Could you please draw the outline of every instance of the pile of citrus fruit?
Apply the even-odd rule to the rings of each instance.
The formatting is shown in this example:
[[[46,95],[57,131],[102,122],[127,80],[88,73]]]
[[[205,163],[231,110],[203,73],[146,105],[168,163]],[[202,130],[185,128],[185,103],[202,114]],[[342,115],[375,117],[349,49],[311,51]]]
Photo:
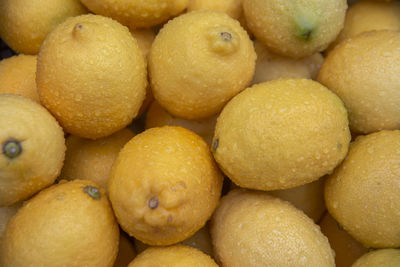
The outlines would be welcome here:
[[[400,95],[400,2],[371,0],[147,0],[1,0],[0,5],[0,37],[2,41],[0,68],[0,267],[103,267],[271,266],[276,267],[381,267],[400,266]]]

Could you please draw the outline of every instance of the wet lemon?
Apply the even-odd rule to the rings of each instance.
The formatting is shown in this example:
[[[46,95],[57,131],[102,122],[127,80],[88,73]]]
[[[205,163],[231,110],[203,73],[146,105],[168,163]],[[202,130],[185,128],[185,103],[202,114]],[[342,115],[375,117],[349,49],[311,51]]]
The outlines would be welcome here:
[[[36,266],[50,267],[63,266],[107,266],[112,267],[118,252],[119,229],[109,202],[104,191],[91,181],[83,180],[77,180],[55,185],[42,191],[26,203],[9,222],[6,230],[0,255],[0,265],[17,267]]]
[[[155,99],[172,115],[188,119],[201,119],[217,114],[230,99],[246,87],[252,78],[254,71],[256,56],[253,45],[246,32],[237,21],[223,13],[212,11],[193,11],[178,17],[168,22],[160,31],[156,37],[150,52],[149,63],[150,78]]]
[[[16,94],[24,96],[29,98],[39,103],[39,98],[36,87],[36,69],[37,57],[29,55],[18,55],[0,61],[0,93],[3,94],[7,93],[10,94]]]
[[[291,0],[286,1],[274,0],[267,1],[263,0],[242,0],[244,12],[249,29],[252,31],[256,38],[274,52],[283,55],[296,58],[301,58],[324,50],[337,36],[343,27],[347,5],[347,0],[299,0],[295,1]]]
[[[38,58],[37,81],[39,95],[41,102],[57,119],[66,131],[74,135],[91,139],[98,139],[112,134],[128,125],[137,114],[144,99],[147,81],[146,63],[136,41],[132,36],[128,29],[112,19],[96,15],[81,15],[67,20],[52,31],[41,48]]]
[[[331,172],[343,159],[347,153],[350,137],[348,125],[347,113],[341,100],[325,87],[314,81],[306,79],[280,79],[254,85],[245,90],[234,98],[226,105],[218,118],[214,135],[212,149],[215,158],[222,170],[233,182],[241,187],[263,190],[269,190],[286,189],[310,183]]]
[[[217,167],[210,152],[207,144],[201,137],[190,131],[180,127],[165,126],[149,129],[137,135],[126,144],[119,154],[113,166],[108,186],[109,195],[117,218],[122,228],[133,237],[149,245],[170,245],[184,240],[203,227],[216,207],[221,193],[222,185],[222,176]]]
[[[252,191],[241,189],[235,189],[223,197],[219,206],[213,216],[211,227],[211,234],[217,260],[224,266],[269,266],[278,267],[299,266],[310,267],[335,266],[334,255],[329,245],[328,239],[322,234],[318,226],[302,212],[287,202],[270,196],[266,192]]]
[[[339,223],[348,232],[357,240],[367,247],[383,248],[400,246],[400,236],[396,233],[400,232],[400,212],[400,190],[398,186],[400,179],[400,171],[398,162],[400,162],[400,131],[382,131],[364,136],[360,136],[351,144],[348,155],[344,161],[326,181],[325,190],[326,205],[330,213]]]
[[[376,267],[380,266],[391,267],[395,267],[400,266],[400,249],[382,249],[378,250],[372,251],[364,255],[355,262],[352,266],[353,267]]]
[[[2,0],[0,3],[0,36],[15,52],[34,55],[37,54],[42,43],[50,31],[69,17],[77,16],[86,13],[86,9],[79,0]]]
[[[180,267],[185,267],[189,266],[194,267],[218,267],[218,266],[211,257],[196,249],[188,246],[180,245],[175,245],[175,246],[156,248],[155,247],[146,249],[146,250],[138,255],[127,267],[140,267],[157,266]]]
[[[357,134],[366,134],[386,129],[387,130],[400,129],[400,122],[398,119],[400,115],[400,110],[397,108],[400,104],[400,92],[398,89],[400,85],[400,78],[397,74],[400,69],[400,32],[387,30],[365,32],[344,41],[337,46],[329,53],[322,66],[318,76],[317,80],[326,86],[340,97],[343,101],[349,113],[350,129]]]
[[[59,179],[71,180],[80,179],[84,179],[91,180],[95,182],[106,190],[109,177],[112,165],[120,150],[134,135],[134,133],[128,129],[123,129],[110,136],[95,140],[85,139],[71,135],[67,137],[66,142],[67,151],[66,152],[65,161]]]
[[[60,126],[47,110],[37,103],[25,97],[14,95],[0,94],[0,144],[1,148],[0,153],[0,206],[6,206],[28,198],[37,192],[53,183],[61,171],[65,154],[65,143],[64,134]]]
[[[92,11],[97,14],[110,17],[116,20],[132,29],[139,28],[147,28],[162,23],[184,11],[188,4],[188,0],[176,0],[172,1],[164,0],[145,0],[147,1],[135,0],[82,0],[81,2]]]

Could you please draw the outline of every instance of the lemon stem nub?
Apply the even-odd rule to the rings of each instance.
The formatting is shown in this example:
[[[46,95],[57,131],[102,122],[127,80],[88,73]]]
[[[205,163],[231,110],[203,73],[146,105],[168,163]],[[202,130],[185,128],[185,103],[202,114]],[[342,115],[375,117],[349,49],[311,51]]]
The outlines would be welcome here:
[[[148,205],[150,209],[156,209],[158,207],[159,203],[158,199],[156,198],[158,197],[153,197],[149,200]]]
[[[219,139],[216,139],[213,144],[213,151],[215,152],[217,149],[219,145]]]
[[[83,190],[92,198],[96,200],[100,199],[101,197],[101,193],[98,188],[91,186],[85,186]]]
[[[22,147],[20,142],[16,140],[12,139],[10,139],[4,143],[2,148],[3,152],[4,155],[10,159],[12,159],[18,157],[22,152]]]
[[[232,39],[232,35],[228,32],[221,32],[220,34],[221,38],[225,41],[230,41]]]

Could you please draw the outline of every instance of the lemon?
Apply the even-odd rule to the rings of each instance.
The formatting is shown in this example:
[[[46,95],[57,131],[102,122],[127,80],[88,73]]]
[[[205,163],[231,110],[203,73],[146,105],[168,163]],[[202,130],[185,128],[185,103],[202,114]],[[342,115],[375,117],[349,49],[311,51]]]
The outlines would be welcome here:
[[[391,267],[396,267],[400,266],[400,249],[382,249],[378,250],[372,251],[364,255],[355,262],[352,266],[353,267],[376,267],[380,266]]]
[[[164,126],[149,129],[137,135],[126,144],[119,154],[113,166],[108,185],[109,196],[119,223],[127,233],[146,244],[153,245],[170,245],[185,240],[205,225],[216,207],[221,193],[222,185],[222,176],[216,165],[205,141],[193,132],[180,127]]]
[[[91,181],[83,180],[77,180],[55,185],[44,190],[27,202],[23,206],[11,220],[7,226],[0,255],[0,265],[17,267],[36,266],[50,267],[63,266],[107,266],[112,267],[118,252],[119,229],[109,202],[104,191]]]
[[[29,98],[39,103],[39,98],[36,87],[36,70],[37,56],[25,55],[20,55],[11,57],[0,61],[0,94],[16,94],[24,96]]]
[[[212,217],[211,232],[216,257],[221,266],[255,266],[278,267],[300,266],[310,267],[335,266],[333,253],[329,245],[328,239],[322,234],[319,228],[310,218],[287,202],[270,196],[266,192],[253,191],[241,189],[234,189],[221,199],[221,203]]]
[[[318,76],[317,80],[326,86],[340,97],[343,101],[349,113],[350,129],[357,134],[366,134],[386,129],[387,130],[400,129],[400,122],[398,119],[400,115],[400,110],[397,108],[400,104],[400,92],[398,89],[400,85],[400,77],[397,75],[400,68],[400,31],[382,30],[366,32],[344,41],[337,46],[329,53],[322,66]]]
[[[2,0],[0,3],[0,37],[15,51],[19,53],[35,55],[37,54],[41,45],[46,37],[52,29],[69,17],[77,16],[86,13],[86,9],[79,0]]]
[[[225,13],[232,17],[232,18],[237,19],[242,15],[242,9],[241,0],[221,0],[217,1],[211,0],[189,0],[189,5],[188,3],[187,11],[189,12],[197,10],[211,10]]]
[[[71,180],[80,179],[85,179],[93,181],[106,190],[111,168],[120,150],[130,139],[134,137],[134,133],[126,128],[115,133],[110,136],[95,140],[85,139],[71,135],[66,138],[66,145],[67,149],[65,157],[65,161],[59,179]]]
[[[400,30],[400,2],[387,2],[372,0],[363,0],[349,7],[345,19],[344,27],[334,42],[329,46],[332,48],[342,41],[367,31],[388,29],[393,30]]]
[[[217,114],[230,99],[246,87],[253,77],[256,57],[253,45],[246,32],[237,21],[223,13],[212,11],[193,11],[180,16],[168,22],[160,31],[154,41],[150,52],[149,63],[150,80],[155,99],[172,115],[184,118],[197,120]]]
[[[318,73],[324,59],[319,52],[301,59],[295,59],[288,57],[279,55],[272,52],[264,45],[256,39],[254,43],[257,56],[255,71],[252,82],[254,84],[281,78],[297,78],[316,79]]]
[[[139,28],[147,28],[165,22],[170,18],[179,14],[187,7],[189,0],[176,0],[172,1],[168,0],[145,0],[147,1],[135,0],[82,0],[81,2],[92,11],[97,14],[110,17],[116,20],[132,29]]]
[[[242,0],[244,13],[249,28],[253,33],[257,39],[267,46],[272,51],[279,54],[295,58],[302,58],[324,50],[337,36],[343,27],[347,5],[347,0],[290,0],[286,1],[276,0],[264,1],[266,0]]]
[[[112,19],[96,15],[83,15],[67,19],[64,23],[59,25],[51,32],[41,48],[38,58],[37,83],[39,95],[41,102],[57,119],[65,130],[74,135],[91,139],[98,139],[112,134],[128,125],[137,114],[145,96],[147,80],[146,63],[136,41],[132,36],[128,29]]]
[[[0,94],[0,144],[1,148],[0,153],[0,206],[6,206],[26,199],[42,189],[52,184],[60,173],[62,167],[65,154],[65,143],[64,134],[60,126],[47,110],[37,103],[29,99],[22,96],[14,95]]]
[[[233,182],[241,187],[262,190],[271,190],[286,189],[310,183],[331,172],[346,156],[350,139],[350,132],[348,126],[347,112],[341,100],[325,87],[317,82],[307,79],[278,79],[252,86],[233,98],[224,108],[217,120],[212,149],[215,158],[222,170]]]
[[[383,248],[400,246],[399,226],[400,215],[398,211],[400,207],[400,189],[398,185],[400,178],[400,170],[397,163],[400,159],[400,130],[393,131],[382,131],[359,137],[351,144],[348,155],[344,161],[326,181],[325,190],[325,200],[329,212],[353,237],[367,247]]]
[[[350,267],[359,257],[368,252],[368,249],[363,246],[362,244],[357,241],[340,226],[332,217],[328,212],[322,219],[320,223],[321,230],[324,235],[328,237],[329,242],[332,248],[335,252],[335,258],[336,266]]]
[[[218,266],[211,257],[194,248],[188,246],[180,245],[176,245],[174,246],[158,248],[149,248],[144,251],[137,256],[127,267],[140,267],[157,266],[180,267],[218,267]]]
[[[197,231],[195,234],[179,243],[178,244],[189,246],[197,249],[207,254],[208,255],[213,256],[213,249],[211,239],[209,232],[209,228],[206,224],[206,226]],[[146,249],[150,247],[150,246],[145,244],[138,240],[135,240],[135,246],[138,253],[142,252]]]
[[[155,100],[151,105],[147,113],[146,118],[146,128],[159,127],[167,125],[172,126],[180,126],[190,130],[201,136],[209,145],[211,144],[217,119],[217,115],[205,119],[199,120],[189,120],[176,117],[170,114]]]

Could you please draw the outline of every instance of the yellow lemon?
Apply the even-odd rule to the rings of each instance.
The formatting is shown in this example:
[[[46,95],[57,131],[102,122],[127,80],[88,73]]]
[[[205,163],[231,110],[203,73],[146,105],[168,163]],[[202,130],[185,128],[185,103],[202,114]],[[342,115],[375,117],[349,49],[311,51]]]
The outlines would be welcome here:
[[[95,182],[106,190],[109,177],[112,165],[120,150],[130,139],[134,137],[134,133],[128,129],[123,129],[110,136],[95,140],[85,139],[71,135],[66,138],[66,147],[67,147],[64,164],[59,179],[71,180],[80,179],[84,179],[91,180]]]
[[[222,198],[221,202],[213,216],[211,227],[211,232],[216,258],[222,266],[240,267],[247,266],[290,267],[322,267],[335,266],[334,257],[327,238],[322,234],[319,228],[310,218],[287,202],[270,196],[265,192],[252,191],[241,189],[235,189]]]
[[[0,206],[6,206],[26,199],[42,189],[52,184],[60,173],[62,167],[65,154],[65,143],[64,134],[60,126],[54,118],[47,110],[37,103],[25,97],[14,95],[0,94],[0,144],[1,148],[0,153]]]
[[[25,55],[18,55],[0,61],[0,94],[16,94],[24,96],[29,98],[39,103],[39,97],[37,91],[35,77],[36,79],[36,70],[37,56]]]
[[[211,257],[196,249],[188,246],[180,245],[176,245],[174,246],[157,248],[155,247],[146,249],[146,250],[138,255],[127,267],[142,267],[157,266],[180,267],[219,267]]]
[[[400,266],[400,249],[382,249],[378,250],[372,251],[364,255],[357,260],[352,266],[353,267],[376,267],[380,266],[389,267],[396,267]]]
[[[382,131],[364,136],[360,136],[351,144],[349,152],[345,160],[326,181],[325,190],[325,199],[329,213],[337,220],[339,224],[357,240],[367,247],[383,248],[400,246],[400,223],[400,215],[399,211],[400,207],[400,170],[399,166],[400,158],[400,130],[394,131]]]
[[[12,217],[16,214],[18,210],[21,206],[21,202],[13,205],[9,206],[0,207],[0,249],[2,245],[2,240],[8,223]]]
[[[399,122],[400,110],[398,107],[400,104],[400,92],[398,89],[400,85],[400,77],[398,73],[400,70],[400,31],[382,30],[366,32],[344,41],[337,46],[329,53],[324,62],[319,73],[317,80],[326,86],[342,99],[349,113],[350,129],[357,134],[366,134],[386,129],[387,130],[400,129],[400,120]]]
[[[41,102],[57,119],[66,131],[79,137],[94,139],[101,138],[112,134],[128,125],[137,114],[145,96],[147,80],[146,63],[136,41],[132,36],[128,29],[112,19],[96,15],[83,15],[67,19],[64,23],[59,25],[51,32],[41,48],[38,58],[37,81],[39,95]]]
[[[168,0],[148,0],[144,1],[140,0],[85,0],[80,1],[92,11],[97,14],[110,17],[116,20],[132,29],[137,28],[147,28],[165,22],[170,18],[179,14],[187,7],[189,0],[176,0],[172,1]]]
[[[331,172],[346,156],[350,140],[350,132],[348,126],[347,112],[341,100],[325,87],[317,82],[306,79],[278,79],[252,86],[233,98],[224,108],[217,120],[212,149],[215,158],[222,170],[233,182],[241,187],[262,190],[271,190],[286,189],[310,183]]]
[[[223,13],[212,11],[193,11],[178,17],[168,22],[160,31],[154,41],[150,52],[149,63],[150,78],[155,99],[172,115],[188,119],[201,119],[217,114],[230,99],[246,87],[251,80],[254,73],[256,56],[253,45],[246,32],[237,21]]]
[[[15,51],[19,53],[30,54],[34,55],[38,53],[40,47],[47,35],[59,24],[69,17],[77,16],[86,13],[86,9],[79,0],[2,0],[0,3],[0,37]]]
[[[94,183],[86,180],[77,180],[55,185],[42,191],[26,203],[9,222],[6,230],[0,255],[0,265],[18,267],[34,266],[51,267],[63,266],[112,267],[118,252],[119,229],[110,204],[103,190]]]
[[[193,132],[180,127],[165,126],[157,128],[151,128],[137,135],[126,144],[119,154],[113,166],[108,185],[109,196],[119,223],[127,233],[146,244],[153,245],[170,245],[184,240],[204,226],[216,207],[221,193],[222,185],[222,176],[216,165],[205,141]]]
[[[277,0],[242,0],[244,12],[248,26],[258,40],[267,46],[272,51],[282,55],[297,58],[305,57],[324,50],[337,36],[343,27],[347,5],[347,0],[289,0],[285,1]]]

